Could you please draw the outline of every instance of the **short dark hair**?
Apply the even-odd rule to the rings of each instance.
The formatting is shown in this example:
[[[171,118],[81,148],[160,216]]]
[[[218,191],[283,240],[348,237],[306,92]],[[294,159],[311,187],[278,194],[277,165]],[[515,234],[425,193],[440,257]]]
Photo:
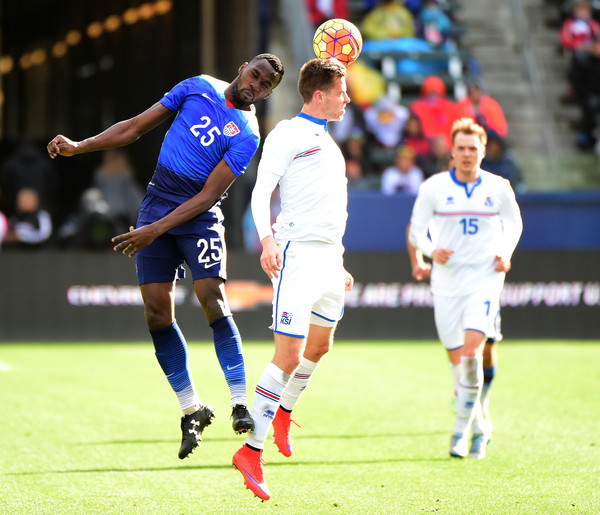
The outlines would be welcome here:
[[[264,53],[257,55],[250,60],[249,64],[257,61],[262,59],[267,60],[277,74],[279,74],[280,78],[276,85],[280,82],[284,74],[284,67],[281,61],[278,57],[273,54],[269,53]]]
[[[305,63],[301,68],[298,83],[298,90],[304,102],[309,104],[316,90],[327,91],[333,87],[335,77],[346,77],[347,73],[345,66],[339,61],[335,59],[325,59],[315,58]]]

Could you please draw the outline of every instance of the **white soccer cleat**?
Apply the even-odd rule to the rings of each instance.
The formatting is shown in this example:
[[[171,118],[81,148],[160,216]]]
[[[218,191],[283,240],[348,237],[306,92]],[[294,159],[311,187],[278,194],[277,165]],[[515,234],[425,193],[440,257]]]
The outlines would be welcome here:
[[[486,449],[489,442],[489,438],[483,434],[473,434],[469,451],[469,458],[481,459],[485,458],[486,454]]]
[[[467,456],[468,452],[468,438],[461,433],[456,433],[452,435],[450,449],[450,456],[452,457],[463,458]]]

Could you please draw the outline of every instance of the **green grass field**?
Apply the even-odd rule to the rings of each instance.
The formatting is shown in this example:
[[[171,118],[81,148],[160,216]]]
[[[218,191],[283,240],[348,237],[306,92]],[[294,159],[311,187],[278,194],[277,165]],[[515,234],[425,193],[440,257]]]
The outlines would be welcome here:
[[[294,428],[294,455],[286,460],[269,440],[265,452],[265,475],[273,497],[263,504],[244,487],[241,475],[231,467],[231,457],[245,439],[231,431],[228,392],[211,344],[190,344],[191,365],[201,397],[215,408],[218,418],[205,430],[203,442],[191,458],[181,462],[177,457],[180,437],[178,404],[154,357],[151,344],[0,344],[0,513],[156,513],[175,514],[198,513],[421,513],[425,512],[481,514],[486,513],[600,513],[600,342],[522,342],[501,342],[498,374],[491,394],[494,436],[485,461],[449,459],[448,448],[453,419],[451,408],[451,377],[441,345],[434,342],[338,342],[322,363],[294,413],[302,428]],[[249,393],[272,354],[272,343],[245,343]]]

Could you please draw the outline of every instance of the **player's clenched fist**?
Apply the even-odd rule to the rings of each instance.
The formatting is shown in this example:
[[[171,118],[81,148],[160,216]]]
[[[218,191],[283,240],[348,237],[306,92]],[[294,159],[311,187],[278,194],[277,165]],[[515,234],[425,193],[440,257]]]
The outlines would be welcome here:
[[[77,154],[76,150],[78,146],[78,143],[73,141],[66,137],[61,135],[58,135],[50,141],[47,146],[47,150],[50,157],[53,159],[58,155],[67,156],[71,156]]]

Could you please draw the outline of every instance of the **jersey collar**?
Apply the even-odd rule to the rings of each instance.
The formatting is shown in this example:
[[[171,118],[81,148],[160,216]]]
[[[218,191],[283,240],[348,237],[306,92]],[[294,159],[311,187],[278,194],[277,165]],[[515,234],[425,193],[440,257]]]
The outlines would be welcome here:
[[[304,118],[307,120],[319,125],[323,126],[325,131],[327,131],[327,120],[314,117],[302,112],[301,112],[296,116]]]
[[[456,184],[464,188],[467,195],[467,197],[471,197],[472,194],[475,188],[481,184],[482,180],[481,174],[479,175],[478,180],[473,183],[464,183],[457,179],[454,167],[449,171],[452,179]]]

